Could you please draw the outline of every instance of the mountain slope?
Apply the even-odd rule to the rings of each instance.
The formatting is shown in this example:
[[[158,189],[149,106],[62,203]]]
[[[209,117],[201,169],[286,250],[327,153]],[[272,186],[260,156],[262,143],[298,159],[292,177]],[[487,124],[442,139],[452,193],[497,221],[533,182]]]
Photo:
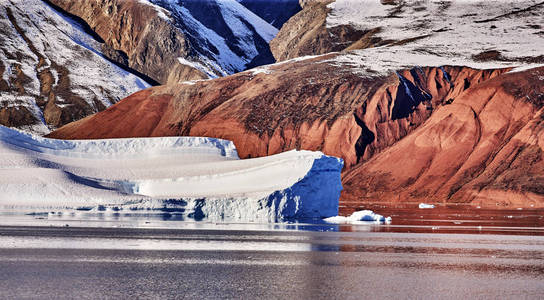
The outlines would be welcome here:
[[[503,1],[490,1],[486,0],[470,1],[455,0],[443,1],[418,1],[338,0],[323,2],[311,2],[285,24],[270,45],[275,58],[279,61],[306,55],[324,54],[333,51],[363,49],[380,47],[384,53],[400,50],[434,57],[455,58],[467,61],[508,62],[519,63],[544,63],[544,57],[540,47],[544,44],[544,34],[541,17],[544,12],[544,2],[537,0]]]
[[[434,110],[452,100],[465,89],[468,81],[473,84],[501,74],[501,70],[486,71],[454,67],[412,69],[390,74],[367,73],[363,75],[347,71],[345,66],[336,64],[334,55],[279,64],[209,81],[156,87],[134,94],[106,111],[66,126],[52,133],[50,137],[75,139],[90,138],[185,135],[218,137],[233,140],[239,150],[240,157],[252,157],[269,155],[292,149],[318,150],[344,159],[347,167],[366,159],[400,139],[427,119]]]
[[[345,189],[343,197],[344,201],[366,202],[394,202],[398,201],[464,203],[495,208],[530,207],[544,207],[544,67],[521,72],[504,74],[468,89],[451,104],[442,107],[419,128],[391,147],[370,160],[348,171],[343,178]]]
[[[277,34],[277,29],[234,0],[181,1],[153,0],[128,1],[114,0],[73,1],[65,0],[49,0],[54,4],[86,21],[89,25],[109,46],[125,55],[129,66],[163,84],[195,79],[223,76],[244,70],[251,66],[274,62],[267,43]]]
[[[11,0],[0,3],[0,124],[17,127],[40,133],[46,133],[50,130],[104,109],[127,95],[150,86],[147,82],[137,76],[109,61],[102,55],[101,43],[86,32],[84,28],[73,20],[40,1],[36,0],[23,1]]]

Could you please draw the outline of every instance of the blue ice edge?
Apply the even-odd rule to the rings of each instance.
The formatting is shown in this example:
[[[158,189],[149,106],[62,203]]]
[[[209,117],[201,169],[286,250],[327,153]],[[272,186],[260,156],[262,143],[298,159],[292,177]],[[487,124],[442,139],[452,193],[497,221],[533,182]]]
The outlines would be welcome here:
[[[341,172],[344,163],[342,159],[323,155],[321,158],[314,160],[312,167],[305,177],[292,186],[284,190],[275,192],[266,198],[266,207],[274,210],[275,222],[282,221],[290,221],[307,219],[321,219],[338,215],[340,194],[343,188],[341,182]]]
[[[100,205],[96,207],[79,207],[75,209],[81,212],[103,214],[111,213],[115,214],[148,213],[164,214],[168,217],[175,215],[178,221],[240,222],[263,223],[319,223],[322,219],[338,215],[340,193],[343,188],[341,182],[341,171],[343,167],[343,159],[331,156],[321,155],[321,157],[314,160],[310,169],[304,177],[288,188],[276,191],[261,199],[239,197],[227,198],[188,198],[159,200],[155,199],[146,199],[139,201],[130,201],[121,205]]]

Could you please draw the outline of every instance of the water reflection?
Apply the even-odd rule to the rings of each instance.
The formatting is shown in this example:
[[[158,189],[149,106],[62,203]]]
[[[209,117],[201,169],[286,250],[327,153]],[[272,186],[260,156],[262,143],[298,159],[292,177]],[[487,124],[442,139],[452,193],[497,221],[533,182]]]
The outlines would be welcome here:
[[[133,212],[92,212],[86,211],[24,214],[18,213],[0,213],[0,270],[0,297],[7,291],[17,296],[36,287],[41,288],[56,278],[53,274],[70,274],[55,281],[49,290],[51,297],[61,291],[71,294],[81,292],[80,282],[74,282],[74,278],[90,277],[84,281],[92,287],[87,292],[90,299],[98,292],[125,291],[129,280],[129,288],[143,287],[134,295],[145,295],[161,284],[168,284],[167,291],[182,290],[194,298],[215,298],[219,295],[229,298],[302,298],[408,298],[475,298],[540,298],[544,291],[544,237],[541,210],[507,211],[467,210],[457,207],[441,207],[425,210],[409,207],[377,207],[368,207],[381,215],[392,216],[392,225],[329,225],[319,220],[303,220],[297,223],[264,224],[197,222],[188,219],[180,212],[149,213]],[[99,290],[113,283],[117,288]],[[120,299],[127,295],[106,294]],[[141,277],[146,280],[136,284]]]
[[[113,211],[94,211],[82,210],[51,212],[0,212],[0,225],[61,226],[108,227],[127,227],[178,228],[195,229],[199,228],[265,230],[307,231],[318,232],[378,232],[401,233],[436,233],[475,234],[530,235],[539,236],[544,235],[544,210],[540,209],[530,210],[487,210],[464,206],[438,206],[432,209],[420,209],[415,205],[388,206],[380,204],[363,207],[385,216],[391,216],[392,224],[382,225],[372,223],[359,225],[330,224],[318,219],[305,219],[294,222],[263,224],[247,223],[196,221],[192,218],[188,218],[184,212],[174,211],[169,212]],[[349,214],[359,207],[347,209],[345,206],[342,210],[344,214]]]

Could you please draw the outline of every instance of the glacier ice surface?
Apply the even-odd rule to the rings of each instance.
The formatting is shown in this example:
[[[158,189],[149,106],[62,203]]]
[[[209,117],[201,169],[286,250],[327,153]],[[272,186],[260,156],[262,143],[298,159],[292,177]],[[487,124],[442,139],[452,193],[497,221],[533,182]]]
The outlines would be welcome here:
[[[196,220],[248,222],[271,222],[330,217],[338,214],[338,201],[342,187],[340,177],[343,161],[338,158],[327,156],[320,152],[294,150],[270,156],[251,159],[239,159],[233,142],[219,139],[199,137],[176,137],[87,140],[59,140],[44,138],[5,127],[0,127],[0,210],[32,212],[62,210],[147,212],[175,212]]]

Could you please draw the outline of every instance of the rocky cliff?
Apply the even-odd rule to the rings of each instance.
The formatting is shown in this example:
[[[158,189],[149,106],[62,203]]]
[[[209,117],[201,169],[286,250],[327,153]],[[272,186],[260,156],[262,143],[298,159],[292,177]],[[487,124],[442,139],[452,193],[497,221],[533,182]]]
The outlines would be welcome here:
[[[462,92],[451,104],[442,106],[420,127],[394,145],[367,161],[346,172],[343,177],[344,189],[343,201],[370,202],[425,201],[451,203],[467,203],[488,208],[544,207],[544,68],[536,68],[529,71],[505,74],[483,82]]]

